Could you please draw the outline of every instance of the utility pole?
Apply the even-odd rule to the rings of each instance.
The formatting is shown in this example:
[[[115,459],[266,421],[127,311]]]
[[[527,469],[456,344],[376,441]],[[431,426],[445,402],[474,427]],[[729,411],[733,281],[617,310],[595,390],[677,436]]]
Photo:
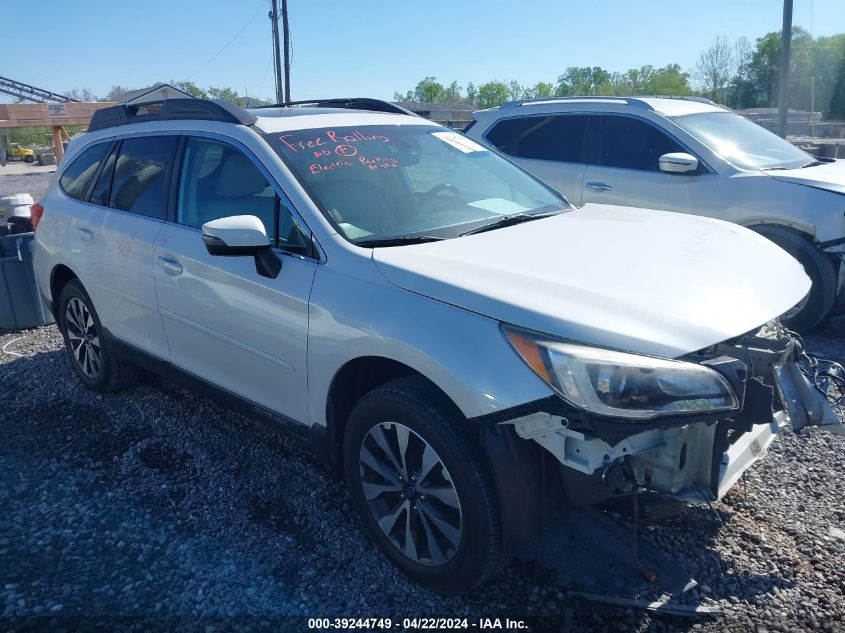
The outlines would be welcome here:
[[[284,81],[286,101],[291,101],[290,86],[290,50],[288,17],[287,0],[282,0],[282,15],[283,31],[284,53]]]
[[[790,53],[792,33],[793,0],[784,0],[783,9],[783,22],[781,38],[781,61],[779,85],[778,106],[778,131],[779,135],[785,138],[787,130],[787,121],[789,97],[789,79]]]
[[[278,23],[279,19],[278,0],[272,0],[272,8],[269,15],[271,21],[274,55],[274,71],[276,91],[276,103],[281,103],[285,102],[285,97],[283,88],[281,72],[282,70],[281,66],[279,40],[279,34]]]

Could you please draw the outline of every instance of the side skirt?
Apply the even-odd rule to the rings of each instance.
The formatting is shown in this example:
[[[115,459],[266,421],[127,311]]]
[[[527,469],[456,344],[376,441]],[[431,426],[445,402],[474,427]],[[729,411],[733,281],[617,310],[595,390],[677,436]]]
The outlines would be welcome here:
[[[309,428],[305,425],[255,403],[201,378],[116,338],[105,330],[109,351],[120,361],[165,378],[201,396],[214,401],[226,408],[260,422],[271,431],[283,434],[295,440],[310,450],[319,461],[328,465],[328,435],[325,428],[315,424]]]

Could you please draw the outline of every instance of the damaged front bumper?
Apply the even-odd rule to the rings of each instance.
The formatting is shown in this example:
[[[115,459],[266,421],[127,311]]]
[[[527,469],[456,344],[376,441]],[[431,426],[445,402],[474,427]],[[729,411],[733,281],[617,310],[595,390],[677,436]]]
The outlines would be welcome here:
[[[609,421],[581,416],[573,411],[535,412],[509,421],[518,436],[538,442],[562,464],[564,487],[568,497],[578,504],[596,503],[611,497],[650,490],[683,501],[710,501],[722,498],[747,469],[763,457],[776,435],[790,425],[796,431],[819,429],[845,435],[845,428],[819,385],[807,368],[815,366],[815,361],[804,352],[797,337],[772,324],[753,334],[709,348],[688,357],[723,373],[741,398],[742,408],[730,417],[677,418],[648,423]]]

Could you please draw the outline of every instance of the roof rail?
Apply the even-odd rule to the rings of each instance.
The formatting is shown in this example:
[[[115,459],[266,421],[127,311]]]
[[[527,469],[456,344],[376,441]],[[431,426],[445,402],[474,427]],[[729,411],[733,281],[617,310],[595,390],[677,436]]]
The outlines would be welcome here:
[[[420,116],[415,113],[407,109],[390,102],[382,100],[370,98],[331,98],[329,99],[324,99],[297,101],[279,103],[260,106],[254,109],[306,106],[336,108],[352,109],[401,114],[416,116]]]
[[[132,105],[119,105],[101,109],[94,112],[88,127],[89,132],[107,128],[150,121],[192,120],[217,121],[245,125],[253,125],[257,119],[253,114],[228,101],[221,99],[210,100],[187,98],[179,98],[148,102]]]
[[[608,96],[594,95],[585,95],[583,96],[559,96],[535,98],[515,100],[503,103],[500,108],[518,107],[523,105],[540,104],[540,103],[566,101],[606,101],[617,102],[621,101],[633,105],[646,108],[651,107],[642,102],[638,102],[636,97],[607,95]]]
[[[648,109],[653,109],[650,105],[644,102],[643,99],[655,98],[685,100],[703,103],[717,107],[723,107],[708,98],[691,95],[647,95],[625,96],[605,95],[607,96],[595,95],[585,95],[583,96],[566,96],[524,99],[511,101],[503,103],[500,107],[504,108],[548,102],[569,101],[621,101],[633,106]]]
[[[690,95],[638,95],[637,98],[651,98],[672,99],[692,101],[718,106],[719,104],[705,97]]]

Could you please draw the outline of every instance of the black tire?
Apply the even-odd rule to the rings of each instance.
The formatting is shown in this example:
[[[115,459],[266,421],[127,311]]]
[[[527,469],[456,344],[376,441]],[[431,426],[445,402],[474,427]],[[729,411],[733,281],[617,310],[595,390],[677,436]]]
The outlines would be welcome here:
[[[345,433],[343,452],[346,478],[353,501],[369,534],[393,563],[410,578],[432,589],[449,592],[469,591],[483,583],[498,572],[507,560],[504,549],[498,498],[478,441],[471,432],[466,419],[430,384],[418,377],[408,377],[395,380],[373,390],[358,402],[351,413]],[[451,558],[443,564],[415,560],[404,553],[382,530],[364,493],[365,467],[361,465],[362,446],[372,430],[377,431],[380,424],[403,425],[426,444],[433,449],[460,502],[460,544],[451,549]],[[414,502],[417,532],[423,536],[421,513],[430,516],[427,512],[418,511]],[[421,494],[419,504],[431,504],[437,501]],[[432,532],[425,530],[425,542],[428,553],[432,550],[428,542]],[[406,514],[398,515],[410,521],[412,512],[409,506]],[[424,492],[422,478],[415,484]]]
[[[807,331],[826,317],[834,305],[836,299],[837,271],[833,260],[814,245],[809,237],[785,227],[773,226],[760,226],[751,228],[775,243],[801,263],[812,282],[812,288],[800,309],[781,320],[786,327],[799,332]]]
[[[26,163],[30,163],[34,162],[34,157],[31,155],[27,155],[24,159]]]
[[[84,385],[95,392],[110,393],[125,389],[137,383],[139,375],[139,369],[117,362],[109,348],[108,342],[104,335],[102,325],[93,303],[82,285],[77,279],[68,282],[61,291],[58,303],[58,312],[57,319],[64,341],[69,363],[74,372]],[[72,304],[77,307],[81,303],[90,315],[90,325],[84,327],[83,334],[90,337],[90,349],[96,349],[99,360],[94,371],[93,355],[84,354],[85,362],[81,361],[78,354],[79,345],[76,344],[80,328],[74,326],[68,312],[68,306]],[[88,322],[87,318],[79,320]]]

